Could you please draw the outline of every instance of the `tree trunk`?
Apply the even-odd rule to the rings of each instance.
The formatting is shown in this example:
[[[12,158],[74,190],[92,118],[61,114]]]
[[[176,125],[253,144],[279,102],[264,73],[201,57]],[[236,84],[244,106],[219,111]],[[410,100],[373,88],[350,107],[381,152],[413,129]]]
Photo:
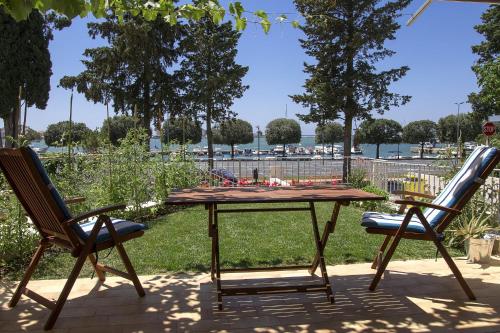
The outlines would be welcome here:
[[[420,158],[423,159],[424,147],[424,142],[421,143]]]
[[[234,145],[235,144],[231,143],[231,158],[233,161],[234,157]]]
[[[19,120],[17,112],[13,109],[8,115],[3,117],[5,134],[4,132],[4,146],[7,148],[12,148],[16,147],[16,143],[18,139],[19,131]]]
[[[378,142],[376,145],[376,159],[379,159],[380,157],[380,145]]]
[[[285,157],[285,150],[286,144],[283,144],[283,149],[282,156]]]
[[[206,117],[206,127],[207,125],[206,131],[207,135],[208,153],[208,162],[209,170],[212,170],[214,167],[214,163],[213,159],[214,155],[213,146],[213,135],[211,125],[212,121],[211,116],[212,118],[212,112],[211,107],[207,106]]]
[[[342,175],[343,182],[348,182],[348,179],[351,172],[351,147],[352,131],[352,127],[353,117],[346,115],[345,119],[344,130],[344,149],[343,172],[343,177]],[[349,111],[345,112],[348,113]]]
[[[331,151],[332,161],[334,158],[334,142],[332,142],[332,147],[331,145],[332,153]]]

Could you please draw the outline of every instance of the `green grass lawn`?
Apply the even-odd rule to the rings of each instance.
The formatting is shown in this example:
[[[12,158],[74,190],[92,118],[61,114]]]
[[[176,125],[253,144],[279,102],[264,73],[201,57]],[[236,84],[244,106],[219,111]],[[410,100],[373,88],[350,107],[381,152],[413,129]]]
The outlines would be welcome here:
[[[229,214],[221,215],[219,220],[220,234],[221,262],[224,267],[264,266],[309,263],[315,252],[309,212],[285,212],[267,213]],[[209,271],[211,245],[207,229],[207,213],[203,206],[185,209],[149,222],[149,229],[143,237],[128,242],[124,245],[139,275],[144,275],[168,272]],[[330,238],[324,254],[328,264],[354,263],[371,261],[377,248],[383,240],[382,236],[367,234],[359,223],[362,210],[350,206],[342,208],[335,232]],[[44,257],[35,275],[37,279],[54,278],[67,278],[74,262],[73,258],[66,253],[54,253]],[[435,254],[435,247],[429,242],[403,240],[396,252],[395,259],[433,258]],[[329,203],[321,203],[316,205],[321,234],[325,222],[329,219],[333,205]],[[107,259],[103,259],[109,251],[99,252],[99,258],[111,266],[121,267],[116,251],[112,251]],[[86,265],[81,276],[89,276],[91,272],[91,265]],[[451,250],[451,255],[461,255],[455,250]],[[10,277],[18,280],[19,274]]]

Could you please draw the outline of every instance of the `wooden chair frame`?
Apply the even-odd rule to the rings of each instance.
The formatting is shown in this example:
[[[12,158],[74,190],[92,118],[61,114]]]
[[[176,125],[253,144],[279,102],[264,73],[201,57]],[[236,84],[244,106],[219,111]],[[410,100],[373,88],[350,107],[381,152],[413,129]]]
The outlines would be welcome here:
[[[500,151],[498,151],[494,159],[488,164],[483,172],[474,182],[474,183],[458,201],[452,208],[415,200],[415,197],[434,199],[435,197],[431,195],[418,193],[414,192],[400,191],[393,193],[404,196],[402,200],[396,200],[395,203],[401,205],[399,213],[403,214],[407,206],[411,205],[407,212],[401,225],[398,230],[392,230],[377,228],[367,228],[366,231],[372,234],[382,234],[386,236],[376,255],[372,265],[372,269],[378,269],[369,287],[371,291],[375,290],[385,270],[399,243],[402,238],[418,240],[432,241],[441,254],[466,294],[471,301],[476,299],[474,294],[463,277],[460,271],[442,243],[444,230],[448,227],[455,217],[461,214],[461,210],[472,197],[500,161]],[[440,223],[434,229],[429,223],[423,214],[422,207],[437,209],[446,212],[446,214]],[[406,228],[415,214],[425,228],[425,233],[407,232]]]
[[[144,235],[142,230],[120,236],[107,213],[124,209],[126,205],[113,205],[90,211],[75,217],[66,219],[51,194],[49,189],[43,180],[26,148],[17,149],[0,149],[0,166],[8,182],[30,218],[41,235],[41,239],[28,267],[13,296],[9,303],[9,307],[15,307],[23,294],[52,311],[44,327],[45,330],[50,330],[54,325],[87,258],[92,265],[99,280],[104,283],[106,272],[131,280],[139,296],[142,297],[146,294],[123,246],[123,242]],[[67,249],[76,259],[74,266],[61,293],[56,301],[50,300],[26,287],[41,258],[46,250],[55,245]],[[95,252],[115,247],[127,271],[123,272],[108,266],[97,263]],[[71,226],[75,224],[97,216],[97,220],[86,240],[82,240]],[[112,238],[104,242],[96,243],[97,236],[104,225]],[[65,201],[67,204],[83,202],[85,198],[73,198]]]

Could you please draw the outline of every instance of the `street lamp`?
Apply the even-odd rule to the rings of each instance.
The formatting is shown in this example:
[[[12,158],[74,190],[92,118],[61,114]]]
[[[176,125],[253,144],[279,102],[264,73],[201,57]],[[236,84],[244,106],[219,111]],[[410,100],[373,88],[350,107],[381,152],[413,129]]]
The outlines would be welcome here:
[[[401,132],[399,132],[397,133],[398,137],[398,143],[397,141],[398,146],[397,151],[398,149],[397,156],[398,161],[400,158],[400,144],[402,140],[402,137],[403,133]]]
[[[257,132],[258,146],[257,152],[258,160],[260,160],[260,136],[261,132],[260,130],[260,126],[257,125],[256,128],[257,128]]]
[[[462,102],[456,102],[453,104],[457,105],[457,158],[459,157],[460,147],[460,136],[461,138],[460,131],[460,107],[461,105],[467,103],[464,101]]]

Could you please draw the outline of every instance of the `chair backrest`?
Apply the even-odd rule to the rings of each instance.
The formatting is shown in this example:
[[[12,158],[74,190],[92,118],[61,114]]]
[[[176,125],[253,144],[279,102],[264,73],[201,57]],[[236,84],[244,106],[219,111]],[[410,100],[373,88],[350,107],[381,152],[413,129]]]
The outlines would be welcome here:
[[[470,155],[458,172],[441,192],[431,203],[450,208],[461,209],[467,203],[493,170],[500,160],[500,150],[486,146],[482,146],[476,148]],[[436,226],[438,232],[442,232],[451,221],[453,216],[443,211],[429,208],[425,210],[424,215],[434,229]]]
[[[50,180],[37,155],[31,148],[27,147],[15,149],[0,149],[0,166],[7,180],[27,213],[43,237],[54,236],[68,241],[76,246],[76,238],[69,228],[61,224],[72,217],[64,201],[53,184]]]

